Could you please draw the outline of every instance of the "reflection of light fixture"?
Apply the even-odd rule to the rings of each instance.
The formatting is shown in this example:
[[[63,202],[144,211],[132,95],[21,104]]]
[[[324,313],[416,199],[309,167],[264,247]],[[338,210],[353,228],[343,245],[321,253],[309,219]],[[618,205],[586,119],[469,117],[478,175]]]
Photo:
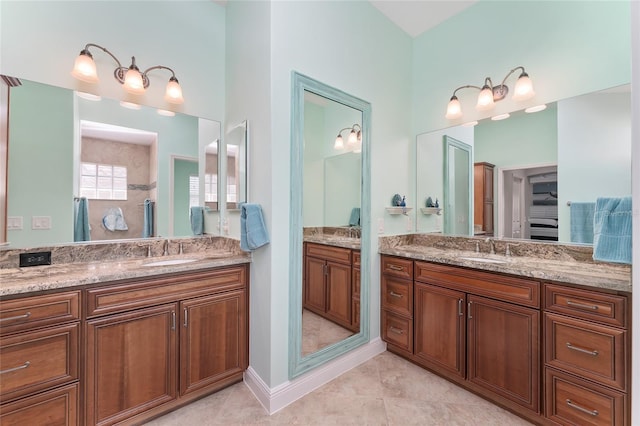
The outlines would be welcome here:
[[[515,101],[523,101],[532,98],[535,94],[531,80],[525,70],[521,65],[509,71],[500,84],[494,87],[490,78],[486,76],[483,87],[469,85],[461,86],[454,90],[453,94],[447,107],[447,112],[445,116],[448,119],[456,119],[462,117],[462,111],[460,102],[455,94],[459,89],[472,88],[481,90],[477,100],[476,109],[480,111],[484,111],[493,108],[495,102],[499,101],[505,98],[509,91],[509,87],[505,85],[507,78],[517,70],[521,69],[522,71],[516,83],[512,99]]]
[[[92,54],[89,51],[89,47],[94,47],[102,50],[113,58],[118,65],[114,72],[114,76],[130,94],[142,94],[149,85],[148,72],[157,69],[164,69],[170,71],[172,74],[166,87],[164,99],[168,102],[176,104],[180,104],[184,102],[181,88],[173,70],[168,67],[160,65],[150,67],[141,73],[135,62],[135,57],[132,57],[131,65],[127,68],[122,66],[120,62],[110,51],[105,48],[89,42],[76,58],[73,70],[71,74],[76,78],[87,83],[97,83],[98,79],[96,67]]]
[[[461,126],[466,127],[472,127],[477,125],[478,123],[478,121],[473,121],[465,123]]]
[[[344,128],[340,130],[336,138],[334,145],[334,149],[344,149],[344,143],[342,135],[342,132],[346,130],[350,130],[350,132],[347,141],[347,146],[354,149],[354,151],[361,148],[362,134],[362,130],[359,124],[356,123],[351,127]]]
[[[491,120],[496,121],[498,121],[506,119],[510,117],[510,115],[509,113],[505,113],[503,114],[502,114],[494,116],[491,117]]]
[[[139,110],[141,109],[141,105],[135,103],[124,101],[120,101],[120,106],[122,106],[122,107],[134,110]]]
[[[539,105],[531,107],[525,109],[525,113],[533,113],[541,111],[547,108],[547,105],[545,104],[541,104],[543,105]]]
[[[158,109],[157,112],[159,115],[171,117],[175,116],[175,113],[172,111],[170,111],[162,109]]]
[[[77,91],[76,94],[81,98],[91,101],[99,101],[101,100],[101,96],[85,92],[81,92]]]

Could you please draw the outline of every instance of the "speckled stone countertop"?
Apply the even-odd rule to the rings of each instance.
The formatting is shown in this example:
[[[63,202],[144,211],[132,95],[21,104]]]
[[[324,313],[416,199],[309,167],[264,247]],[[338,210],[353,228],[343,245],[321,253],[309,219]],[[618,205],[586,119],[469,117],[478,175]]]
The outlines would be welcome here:
[[[360,228],[338,227],[307,227],[303,229],[303,241],[316,243],[345,248],[359,250],[361,247],[360,232]]]
[[[518,240],[494,240],[496,254],[490,254],[490,242],[484,238],[452,237],[433,234],[412,234],[379,238],[379,253],[389,255],[515,275],[537,279],[562,282],[618,291],[632,292],[631,265],[601,262],[597,262],[592,259],[592,247],[586,246],[551,243],[543,243]],[[505,256],[508,243],[511,256]]]
[[[112,281],[186,272],[251,262],[251,254],[240,250],[239,241],[227,238],[206,236],[190,238],[170,239],[168,256],[163,255],[165,240],[160,239],[110,242],[86,243],[17,250],[3,250],[0,254],[0,297],[50,290],[69,288]],[[52,250],[52,265],[27,267],[19,268],[19,252],[44,251]],[[152,266],[147,264],[155,262],[165,262],[169,264]],[[170,264],[173,260],[179,262],[186,259],[191,261],[184,263]],[[180,243],[183,247],[183,254],[178,254]],[[151,257],[146,257],[151,246]]]

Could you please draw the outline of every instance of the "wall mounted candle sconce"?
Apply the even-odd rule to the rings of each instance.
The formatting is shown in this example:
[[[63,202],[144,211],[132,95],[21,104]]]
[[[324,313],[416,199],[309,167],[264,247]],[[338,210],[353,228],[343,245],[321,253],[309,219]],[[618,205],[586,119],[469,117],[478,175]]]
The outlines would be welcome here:
[[[342,134],[345,130],[350,130],[350,132],[347,141],[347,148],[351,148],[355,152],[361,152],[362,134],[362,130],[360,125],[356,123],[351,127],[344,128],[340,130],[336,138],[334,145],[334,149],[339,150],[345,148],[343,139]]]
[[[521,70],[521,73],[517,80],[512,98],[515,101],[523,101],[532,98],[535,94],[531,80],[522,65],[510,70],[499,85],[494,86],[490,78],[486,76],[483,87],[468,85],[462,86],[455,89],[448,105],[445,117],[451,120],[462,117],[462,110],[460,102],[456,95],[456,91],[467,88],[472,88],[480,90],[477,101],[476,109],[480,111],[488,110],[494,107],[495,102],[504,99],[509,92],[509,87],[505,85],[507,78],[513,74],[516,70]]]
[[[138,95],[143,94],[150,83],[147,75],[151,70],[162,69],[170,71],[172,75],[169,79],[165,92],[165,100],[170,103],[177,104],[182,104],[184,101],[181,88],[173,70],[168,67],[160,65],[153,66],[141,72],[137,66],[133,56],[130,67],[123,67],[119,60],[107,49],[96,44],[88,43],[77,57],[71,74],[76,78],[87,83],[97,83],[98,79],[96,67],[93,57],[89,50],[90,47],[98,48],[106,53],[114,59],[117,65],[113,73],[116,80],[130,93]]]

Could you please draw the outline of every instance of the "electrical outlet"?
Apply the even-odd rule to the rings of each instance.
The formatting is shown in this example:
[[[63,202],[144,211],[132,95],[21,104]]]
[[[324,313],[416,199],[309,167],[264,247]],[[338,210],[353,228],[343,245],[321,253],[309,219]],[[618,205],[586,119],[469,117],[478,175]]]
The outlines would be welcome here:
[[[378,218],[378,232],[379,234],[383,234],[384,232],[384,218]]]
[[[19,256],[19,267],[26,267],[42,265],[51,265],[51,250],[46,252],[22,253]]]

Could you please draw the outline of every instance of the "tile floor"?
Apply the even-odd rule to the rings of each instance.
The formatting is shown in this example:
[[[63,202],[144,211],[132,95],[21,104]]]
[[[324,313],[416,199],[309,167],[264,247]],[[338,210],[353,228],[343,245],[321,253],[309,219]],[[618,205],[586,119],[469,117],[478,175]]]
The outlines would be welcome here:
[[[352,335],[353,332],[334,323],[304,308],[302,316],[302,355],[304,356],[330,345],[338,342]]]
[[[502,425],[517,426],[531,424],[524,420],[389,352],[384,352],[332,381],[274,414],[269,416],[244,383],[238,383],[190,405],[150,422],[147,426],[265,425],[464,425],[493,426]]]

